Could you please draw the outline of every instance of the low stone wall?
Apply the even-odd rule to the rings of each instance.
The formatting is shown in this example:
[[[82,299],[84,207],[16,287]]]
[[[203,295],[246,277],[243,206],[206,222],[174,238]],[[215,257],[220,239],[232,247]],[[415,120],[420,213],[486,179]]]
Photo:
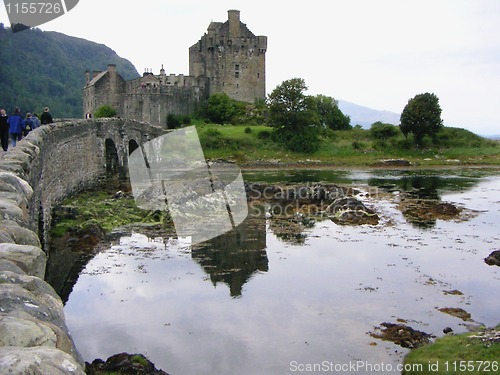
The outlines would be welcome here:
[[[42,249],[50,224],[52,208],[70,194],[95,184],[106,173],[106,140],[112,140],[116,147],[120,164],[125,164],[129,139],[133,140],[140,144],[162,132],[157,128],[149,129],[147,124],[129,123],[125,120],[113,119],[100,121],[77,120],[43,126],[32,132],[13,149],[9,150],[0,160],[0,374],[84,374],[84,362],[76,349],[65,322],[62,300],[45,280],[46,254]]]

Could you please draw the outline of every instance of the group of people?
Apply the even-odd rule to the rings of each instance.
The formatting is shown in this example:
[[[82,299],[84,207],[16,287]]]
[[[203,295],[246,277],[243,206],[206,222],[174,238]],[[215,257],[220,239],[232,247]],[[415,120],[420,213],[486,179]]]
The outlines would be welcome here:
[[[53,120],[48,107],[45,107],[44,111],[39,119],[36,114],[26,113],[25,117],[22,116],[20,109],[16,107],[12,115],[7,115],[5,109],[0,109],[0,130],[1,146],[4,151],[8,151],[9,141],[9,137],[12,142],[12,147],[15,147],[18,141],[20,141],[23,137],[27,136],[29,132],[41,125],[49,124],[53,122]]]

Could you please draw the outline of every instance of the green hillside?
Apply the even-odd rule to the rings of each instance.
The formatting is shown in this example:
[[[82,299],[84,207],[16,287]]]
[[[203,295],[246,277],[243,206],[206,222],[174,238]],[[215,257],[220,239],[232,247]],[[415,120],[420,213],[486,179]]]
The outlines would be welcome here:
[[[49,106],[52,114],[55,118],[82,117],[82,89],[85,83],[85,71],[105,70],[110,63],[116,64],[119,74],[126,79],[131,79],[139,76],[134,66],[127,60],[120,57],[111,49],[104,45],[55,32],[47,32],[36,28],[14,33],[0,23],[0,107],[5,109],[10,114],[17,105],[23,113],[30,111],[40,114],[45,106]]]

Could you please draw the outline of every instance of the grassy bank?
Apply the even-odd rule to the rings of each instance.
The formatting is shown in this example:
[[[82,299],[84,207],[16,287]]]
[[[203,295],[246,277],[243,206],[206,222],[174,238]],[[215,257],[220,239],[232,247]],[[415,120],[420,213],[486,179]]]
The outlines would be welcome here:
[[[491,341],[484,338],[474,338],[470,336],[482,336],[477,333],[468,333],[464,334],[447,336],[437,339],[435,343],[412,350],[406,357],[404,362],[406,370],[402,373],[405,375],[419,375],[434,374],[440,375],[463,374],[471,375],[490,374],[500,374],[500,343]],[[500,329],[499,325],[496,329],[496,332]]]
[[[368,130],[360,129],[337,131],[325,131],[321,136],[321,144],[319,150],[312,154],[303,154],[288,151],[271,139],[272,128],[265,126],[261,126],[198,124],[197,127],[206,157],[212,159],[227,159],[236,161],[241,165],[248,165],[272,163],[350,166],[374,166],[384,159],[404,159],[416,165],[427,166],[480,165],[500,165],[500,143],[482,138],[464,129],[452,128],[444,128],[438,135],[434,141],[428,140],[426,145],[421,149],[417,149],[413,146],[411,138],[406,139],[401,133],[387,140],[374,139]]]

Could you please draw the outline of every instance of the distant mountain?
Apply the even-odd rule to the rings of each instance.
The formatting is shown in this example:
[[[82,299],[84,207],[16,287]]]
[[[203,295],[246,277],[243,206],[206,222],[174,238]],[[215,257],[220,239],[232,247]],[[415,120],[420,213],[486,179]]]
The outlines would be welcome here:
[[[388,111],[378,110],[366,107],[342,100],[339,100],[339,108],[345,115],[350,116],[352,126],[359,124],[365,128],[369,128],[373,123],[379,121],[395,125],[399,125],[400,119],[400,114]]]
[[[127,80],[140,76],[131,62],[120,57],[111,49],[104,45],[59,33],[43,31],[35,28],[13,33],[11,29],[0,24],[0,108],[5,108],[9,115],[16,106],[20,107],[23,114],[28,111],[33,111],[40,114],[45,106],[49,106],[53,116],[57,118],[82,117],[82,90],[85,83],[85,71],[106,70],[109,63],[116,64],[119,74]]]

